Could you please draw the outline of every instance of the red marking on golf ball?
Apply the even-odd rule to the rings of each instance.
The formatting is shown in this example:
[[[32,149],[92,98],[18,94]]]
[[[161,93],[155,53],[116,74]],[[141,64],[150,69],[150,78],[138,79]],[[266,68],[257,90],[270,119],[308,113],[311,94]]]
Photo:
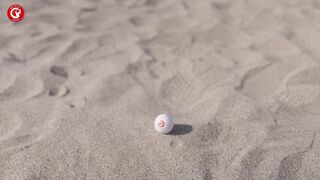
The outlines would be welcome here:
[[[160,120],[160,122],[158,124],[159,128],[160,126],[161,128],[165,126],[165,122],[162,120]]]

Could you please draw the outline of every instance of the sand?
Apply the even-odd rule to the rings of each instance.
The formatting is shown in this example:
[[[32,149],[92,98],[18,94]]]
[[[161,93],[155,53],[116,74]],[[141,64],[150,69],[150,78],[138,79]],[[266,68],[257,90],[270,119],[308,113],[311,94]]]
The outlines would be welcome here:
[[[68,1],[44,0],[16,1],[25,8],[26,15],[22,22],[13,25],[6,17],[6,8],[13,2],[4,0],[0,4],[0,180],[59,179],[63,180],[78,179],[123,179],[174,180],[178,179],[229,180],[297,180],[320,180],[320,3],[316,0],[110,0],[72,0]],[[172,133],[167,135],[158,134],[153,127],[154,118],[161,113],[170,113],[177,123]]]

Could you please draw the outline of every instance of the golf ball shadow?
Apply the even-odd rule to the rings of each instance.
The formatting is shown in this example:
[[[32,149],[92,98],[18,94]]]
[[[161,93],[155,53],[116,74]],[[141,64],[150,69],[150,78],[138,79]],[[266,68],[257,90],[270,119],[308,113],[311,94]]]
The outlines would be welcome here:
[[[193,128],[191,125],[185,124],[175,124],[173,130],[169,133],[167,134],[170,135],[184,135],[192,132]]]

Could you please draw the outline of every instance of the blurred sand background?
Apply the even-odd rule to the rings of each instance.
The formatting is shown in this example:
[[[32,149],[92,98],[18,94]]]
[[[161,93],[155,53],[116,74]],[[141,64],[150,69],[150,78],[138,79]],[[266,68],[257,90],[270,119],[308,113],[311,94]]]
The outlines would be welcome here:
[[[160,180],[164,179],[243,180],[294,180],[298,179],[315,180],[320,179],[320,23],[320,1],[316,0],[107,0],[40,0],[14,1],[5,0],[0,3],[0,180],[72,179],[141,179]],[[178,124],[170,135],[161,135],[154,132],[153,121],[156,115],[164,112],[172,114]],[[6,8],[13,3],[19,3],[24,7],[26,15],[23,21],[14,25],[6,17]]]

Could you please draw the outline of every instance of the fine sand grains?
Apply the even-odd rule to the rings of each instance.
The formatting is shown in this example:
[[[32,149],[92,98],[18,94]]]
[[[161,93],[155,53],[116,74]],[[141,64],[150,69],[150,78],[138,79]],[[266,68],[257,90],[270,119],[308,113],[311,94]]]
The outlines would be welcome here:
[[[5,18],[1,18],[0,32],[0,179],[8,180],[37,179],[150,179],[257,180],[265,179],[279,180],[320,180],[320,46],[319,3],[312,0],[201,0],[85,0],[55,1],[30,0],[17,2],[25,8],[26,15],[23,21],[14,24]],[[153,120],[159,113],[170,113],[177,123],[171,134],[162,136],[154,131]],[[0,1],[1,13],[11,2]]]

